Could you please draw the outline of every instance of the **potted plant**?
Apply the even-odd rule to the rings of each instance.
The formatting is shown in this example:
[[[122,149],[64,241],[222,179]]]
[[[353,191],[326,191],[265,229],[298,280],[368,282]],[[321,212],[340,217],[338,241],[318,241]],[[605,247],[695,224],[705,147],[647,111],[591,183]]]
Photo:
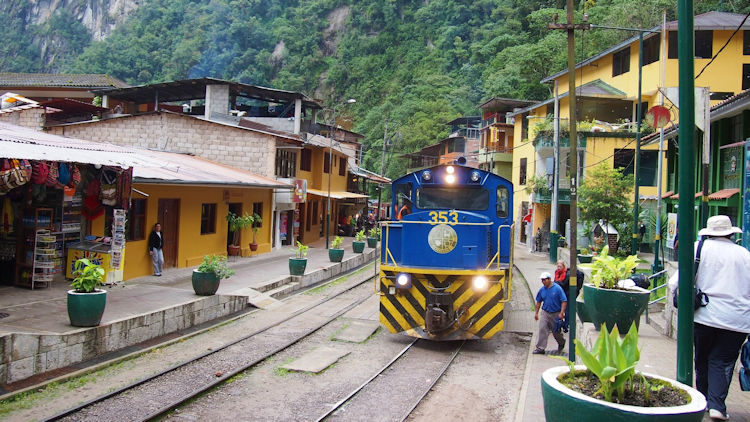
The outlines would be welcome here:
[[[205,255],[202,262],[192,273],[192,284],[195,294],[203,296],[207,296],[214,295],[219,288],[220,280],[228,278],[234,274],[234,270],[228,268],[226,257],[218,255]]]
[[[258,245],[256,242],[256,238],[257,234],[261,227],[262,220],[260,216],[256,212],[251,216],[247,216],[252,220],[249,226],[251,228],[253,235],[252,241],[249,246],[251,251],[257,251]]]
[[[650,294],[649,291],[636,286],[628,287],[619,281],[628,279],[637,264],[638,256],[632,255],[623,259],[614,257],[608,254],[608,248],[604,247],[599,255],[593,259],[591,283],[584,284],[584,300],[586,312],[596,327],[600,326],[604,323],[610,331],[616,324],[621,328],[628,327],[633,323],[639,326],[640,316],[648,304]]]
[[[367,239],[367,243],[368,247],[372,248],[376,248],[377,247],[378,237],[377,229],[373,228],[368,231]]]
[[[582,248],[580,253],[577,255],[579,263],[591,263],[593,258],[593,256],[588,248]]]
[[[307,254],[308,246],[302,244],[301,242],[297,241],[297,247],[295,250],[295,257],[289,257],[289,266],[290,274],[293,275],[300,276],[304,274],[306,266],[307,260],[306,256]]]
[[[105,272],[101,265],[96,264],[85,258],[81,258],[76,261],[74,265],[73,278],[71,285],[72,289],[67,292],[67,309],[71,325],[78,327],[90,327],[99,325],[103,314],[106,303],[106,291],[97,288],[102,285]]]
[[[329,256],[329,260],[332,262],[341,262],[343,258],[344,253],[344,249],[341,247],[342,243],[342,239],[340,236],[336,236],[332,241],[330,249],[328,250]]]
[[[701,421],[705,413],[706,403],[705,397],[697,390],[673,380],[655,375],[639,372],[635,368],[640,358],[640,352],[637,345],[638,337],[636,326],[632,324],[628,333],[622,339],[616,326],[609,332],[602,326],[598,339],[589,352],[577,338],[575,342],[576,353],[584,365],[576,365],[563,357],[555,357],[565,361],[568,366],[552,367],[542,374],[542,395],[547,422],[568,421],[571,417],[570,413],[575,408],[575,419],[581,422],[608,420],[647,421]]]
[[[229,227],[229,231],[233,233],[232,243],[228,247],[228,255],[232,256],[236,256],[240,254],[241,248],[239,241],[240,241],[240,230],[245,229],[251,226],[254,220],[247,212],[241,216],[230,211],[226,217]]]
[[[354,253],[361,253],[364,251],[365,243],[365,238],[366,238],[364,230],[361,230],[355,234],[355,240],[352,244]]]

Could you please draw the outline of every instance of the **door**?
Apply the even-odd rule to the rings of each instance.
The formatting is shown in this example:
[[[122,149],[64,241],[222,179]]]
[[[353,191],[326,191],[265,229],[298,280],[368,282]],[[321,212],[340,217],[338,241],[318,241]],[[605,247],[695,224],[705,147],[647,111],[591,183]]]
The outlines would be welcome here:
[[[162,227],[162,234],[164,242],[163,252],[164,256],[164,268],[176,267],[177,260],[178,244],[179,214],[179,199],[159,199],[158,204],[158,222],[160,222]]]
[[[242,203],[228,203],[229,212],[230,212],[240,216],[242,215]],[[227,246],[234,244],[234,238],[235,232],[229,231],[229,225],[227,225]],[[240,245],[240,235],[241,234],[237,233],[238,238],[236,244],[236,245]]]

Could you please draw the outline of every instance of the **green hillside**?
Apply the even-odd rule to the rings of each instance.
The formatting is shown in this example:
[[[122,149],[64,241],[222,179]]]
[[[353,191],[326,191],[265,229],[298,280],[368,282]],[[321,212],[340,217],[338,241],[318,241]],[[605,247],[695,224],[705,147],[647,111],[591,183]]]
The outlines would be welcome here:
[[[389,120],[389,134],[398,132],[395,155],[423,147],[448,135],[443,123],[463,114],[476,114],[476,105],[490,96],[541,99],[549,97],[549,87],[537,83],[542,78],[565,67],[565,33],[546,29],[556,11],[564,18],[564,0],[431,0],[409,1],[381,0],[147,0],[104,41],[92,43],[80,24],[62,10],[44,25],[24,27],[18,11],[28,6],[24,0],[5,0],[0,15],[24,30],[1,35],[0,66],[7,71],[30,71],[55,70],[86,73],[108,73],[134,84],[209,76],[290,90],[298,90],[333,104],[333,99],[358,99],[342,113],[355,124],[354,129],[365,134],[366,167],[379,172],[385,120]],[[591,23],[651,27],[660,23],[663,9],[669,19],[674,19],[677,4],[672,0],[587,0],[579,4],[578,19],[585,9]],[[582,56],[600,51],[630,35],[619,31],[589,31],[575,42]],[[696,13],[720,8],[741,13],[750,8],[746,3],[717,0],[696,2]],[[40,59],[41,48],[52,35],[60,52],[53,61]],[[403,164],[395,157],[388,167],[388,176],[403,174]]]

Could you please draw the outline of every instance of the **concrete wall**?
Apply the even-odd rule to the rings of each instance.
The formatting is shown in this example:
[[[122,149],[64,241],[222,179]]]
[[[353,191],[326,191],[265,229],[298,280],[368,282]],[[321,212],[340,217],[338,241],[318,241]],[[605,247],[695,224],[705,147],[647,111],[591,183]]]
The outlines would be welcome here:
[[[10,383],[25,379],[34,375],[65,367],[154,338],[238,312],[247,306],[247,297],[216,295],[199,299],[193,302],[175,307],[160,310],[130,319],[118,321],[108,325],[83,329],[69,334],[55,335],[29,334],[17,333],[0,336],[0,383]]]
[[[34,108],[32,109],[22,110],[14,112],[0,114],[0,121],[6,123],[12,124],[37,130],[41,130],[43,128],[45,120],[44,113],[44,109],[40,108]]]
[[[165,112],[155,112],[146,114],[121,117],[99,121],[85,122],[50,128],[50,132],[58,135],[128,146],[132,146],[177,152],[189,152],[204,158],[273,178],[275,170],[275,137],[245,128],[233,127],[190,116]]]

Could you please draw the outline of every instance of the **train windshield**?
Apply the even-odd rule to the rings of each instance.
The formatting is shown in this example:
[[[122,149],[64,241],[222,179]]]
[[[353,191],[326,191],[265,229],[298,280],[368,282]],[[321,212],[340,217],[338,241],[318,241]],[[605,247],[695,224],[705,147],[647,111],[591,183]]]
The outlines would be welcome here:
[[[474,188],[463,187],[421,187],[417,189],[416,196],[417,202],[416,206],[421,209],[449,209],[472,210],[487,210],[489,205],[489,194],[487,190],[480,187]]]

